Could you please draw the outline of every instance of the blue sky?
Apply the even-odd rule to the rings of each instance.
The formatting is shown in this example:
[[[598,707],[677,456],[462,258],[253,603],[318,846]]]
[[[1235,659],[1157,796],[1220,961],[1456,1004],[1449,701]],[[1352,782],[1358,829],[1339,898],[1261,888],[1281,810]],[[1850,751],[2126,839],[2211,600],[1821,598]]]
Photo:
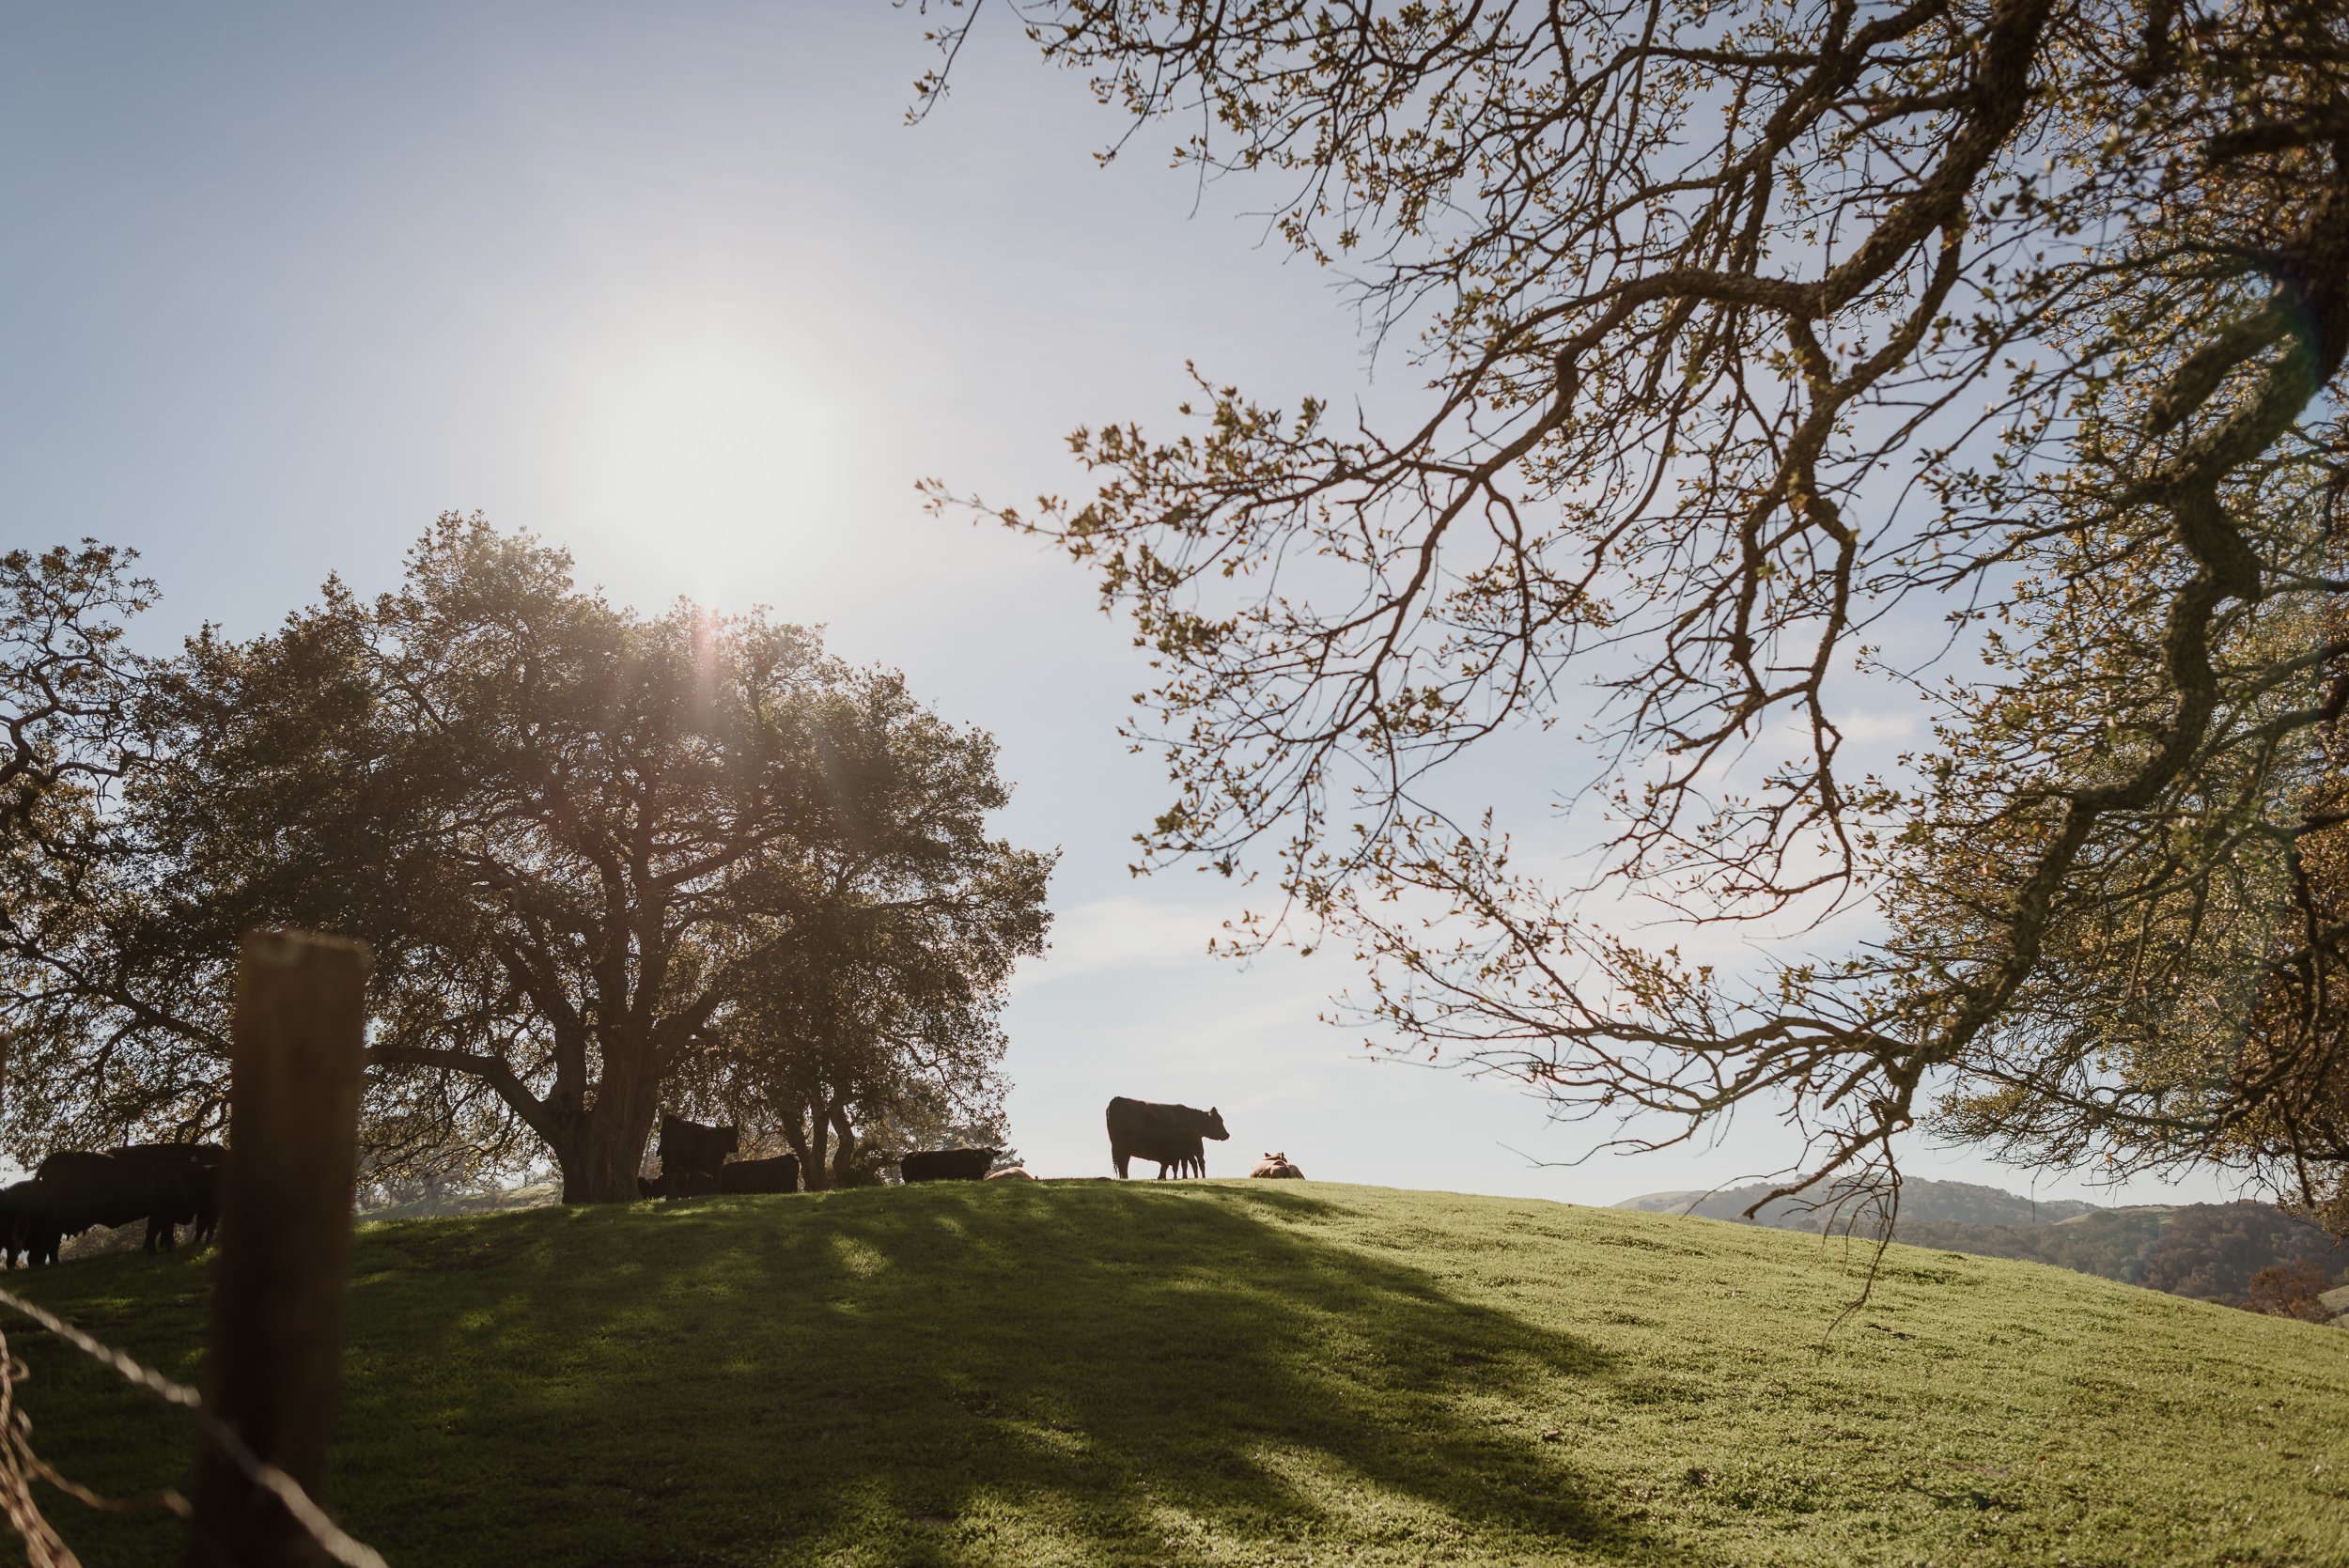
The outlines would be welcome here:
[[[1171,414],[1190,362],[1268,397],[1404,396],[1413,378],[1399,359],[1370,368],[1334,280],[1265,241],[1262,191],[1196,185],[1163,166],[1170,128],[1148,129],[1107,169],[1093,155],[1124,128],[995,17],[961,59],[954,97],[923,127],[902,124],[912,79],[931,63],[917,13],[877,3],[11,8],[0,25],[0,545],[94,536],[137,547],[166,595],[141,639],[163,647],[208,618],[240,636],[266,629],[334,571],[366,593],[390,585],[403,550],[437,512],[477,509],[571,549],[584,578],[646,609],[679,596],[827,625],[838,652],[903,668],[926,700],[997,735],[1018,796],[1003,828],[1018,843],[1062,846],[1054,953],[1020,974],[1010,1013],[1013,1137],[1041,1174],[1106,1172],[1100,1107],[1114,1093],[1221,1106],[1236,1135],[1209,1169],[1237,1174],[1259,1149],[1283,1148],[1314,1176],[1595,1202],[1734,1180],[1781,1165],[1793,1146],[1766,1118],[1749,1118],[1715,1146],[1565,1165],[1592,1142],[1503,1084],[1365,1059],[1355,1037],[1315,1021],[1349,972],[1329,955],[1230,965],[1202,955],[1237,895],[1189,872],[1129,879],[1128,835],[1164,802],[1159,765],[1128,753],[1114,728],[1146,672],[1081,575],[1031,542],[923,515],[912,484],[926,474],[1006,500],[1077,488],[1060,440],[1076,424]],[[1523,801],[1576,769],[1568,732],[1506,747],[1489,777],[1494,795]],[[1912,1172],[2026,1188],[2029,1175],[1919,1146]],[[2040,1177],[2041,1194],[2155,1202],[2166,1191]]]

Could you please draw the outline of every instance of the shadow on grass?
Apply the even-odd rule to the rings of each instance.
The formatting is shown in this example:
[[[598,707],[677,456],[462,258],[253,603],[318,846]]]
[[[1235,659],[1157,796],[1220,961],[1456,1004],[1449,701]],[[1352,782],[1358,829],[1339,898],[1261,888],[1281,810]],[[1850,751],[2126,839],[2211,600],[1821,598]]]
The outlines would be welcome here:
[[[1306,1192],[1185,1187],[995,1184],[382,1226],[363,1234],[334,1495],[347,1524],[397,1562],[1168,1562],[1339,1544],[1404,1561],[1441,1554],[1660,1560],[1526,1415],[1613,1373],[1594,1347],[1454,1296],[1436,1274],[1345,1245],[1321,1221],[1345,1211]]]

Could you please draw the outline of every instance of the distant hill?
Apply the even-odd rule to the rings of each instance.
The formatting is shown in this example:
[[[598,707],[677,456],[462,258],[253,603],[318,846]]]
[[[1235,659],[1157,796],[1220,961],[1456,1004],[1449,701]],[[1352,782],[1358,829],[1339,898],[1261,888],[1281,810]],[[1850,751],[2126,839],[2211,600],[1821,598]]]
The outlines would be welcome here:
[[[1909,1179],[1901,1186],[1900,1219],[1905,1236],[1908,1224],[1921,1222],[2004,1227],[2046,1224],[2101,1211],[2098,1205],[2076,1200],[2035,1200],[1991,1187],[1964,1183]],[[1684,1214],[1743,1221],[1746,1209],[1769,1191],[1772,1184],[1759,1183],[1708,1193],[1695,1190],[1654,1193],[1626,1200],[1613,1206],[1645,1212]],[[1874,1227],[1857,1214],[1836,1215],[1836,1203],[1850,1191],[1847,1188],[1829,1195],[1824,1203],[1806,1199],[1773,1201],[1761,1211],[1758,1222],[1777,1228],[1819,1233],[1833,1222],[1840,1232],[1859,1218],[1860,1233],[1874,1235]]]
[[[2335,1245],[2320,1229],[2261,1203],[2103,1207],[2073,1200],[2038,1201],[1974,1184],[1909,1180],[1902,1188],[1896,1239],[1906,1243],[1987,1256],[2038,1262],[2176,1295],[2237,1306],[2245,1303],[2252,1276],[2269,1265],[2310,1260],[2336,1278],[2349,1274],[2349,1246]],[[1770,1189],[1766,1184],[1704,1194],[1691,1191],[1647,1194],[1614,1205],[1651,1213],[1686,1213],[1746,1223],[1745,1209]],[[1855,1204],[1843,1210],[1779,1201],[1764,1207],[1757,1222],[1770,1228],[1819,1234],[1829,1227],[1874,1240],[1880,1233],[1873,1212]]]
[[[347,1362],[328,1506],[393,1564],[442,1568],[688,1568],[820,1563],[832,1568],[1162,1568],[1168,1564],[1633,1568],[1836,1564],[2263,1563],[2349,1568],[2339,1450],[2349,1422],[2349,1342],[2326,1327],[2226,1311],[2034,1265],[1893,1247],[1856,1314],[1861,1260],[1799,1234],[1522,1200],[1247,1181],[988,1183],[525,1211],[363,1225],[351,1257]],[[117,1497],[184,1485],[194,1445],[186,1424],[58,1341],[0,1313],[9,1350],[33,1374],[10,1391],[41,1456],[75,1481]],[[210,1266],[203,1254],[103,1259],[12,1276],[9,1285],[179,1379],[201,1378]],[[45,1488],[40,1502],[87,1563],[177,1562],[182,1527],[161,1510],[97,1514]]]

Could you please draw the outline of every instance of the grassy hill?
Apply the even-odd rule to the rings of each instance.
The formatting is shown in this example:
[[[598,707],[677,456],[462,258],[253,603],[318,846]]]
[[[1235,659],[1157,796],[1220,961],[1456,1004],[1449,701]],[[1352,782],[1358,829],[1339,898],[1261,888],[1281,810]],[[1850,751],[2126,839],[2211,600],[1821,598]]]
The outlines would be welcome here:
[[[395,1564],[842,1564],[2161,1562],[2349,1564],[2349,1334],[2178,1299],[2037,1265],[1894,1248],[1872,1299],[1828,1337],[1858,1280],[1840,1245],[1766,1228],[1559,1204],[1308,1184],[972,1184],[405,1221],[363,1229],[356,1256],[347,1394],[332,1506]],[[73,1477],[117,1494],[179,1481],[190,1438],[180,1419],[18,1326],[8,1334],[35,1374],[19,1391],[42,1452]],[[196,1379],[207,1280],[202,1258],[114,1257],[8,1281],[180,1378]],[[174,1560],[170,1522],[96,1516],[46,1493],[54,1518],[96,1564]]]

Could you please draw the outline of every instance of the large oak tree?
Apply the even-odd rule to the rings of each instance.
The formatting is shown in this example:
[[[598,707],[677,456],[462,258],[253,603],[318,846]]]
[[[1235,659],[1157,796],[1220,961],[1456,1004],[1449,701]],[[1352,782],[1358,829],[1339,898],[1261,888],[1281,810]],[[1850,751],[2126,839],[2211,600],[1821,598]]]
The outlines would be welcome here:
[[[7,1111],[20,1144],[63,1129],[215,1119],[220,1102],[227,972],[238,931],[257,924],[305,924],[366,938],[372,945],[370,1138],[381,1153],[510,1152],[517,1130],[545,1146],[560,1168],[567,1202],[630,1199],[657,1115],[716,1055],[778,1058],[816,1048],[821,1036],[750,1035],[744,1009],[792,986],[817,997],[832,982],[809,934],[858,923],[945,938],[984,1072],[1003,1050],[990,1010],[1017,956],[1041,949],[1050,859],[988,837],[986,820],[1008,800],[987,735],[948,723],[915,702],[894,673],[853,669],[825,654],[816,633],[754,614],[723,618],[689,605],[642,617],[578,587],[563,552],[450,516],[414,548],[401,589],[366,603],[336,584],[272,635],[240,643],[208,632],[146,679],[138,704],[140,753],[93,863],[84,930],[70,949],[45,955],[59,982],[19,1023],[40,1055],[39,1088],[20,1091]],[[863,966],[860,984],[915,1004],[941,986],[935,953]]]
[[[1049,59],[1088,74],[1103,102],[1174,129],[1177,163],[1250,182],[1300,256],[1343,271],[1382,344],[1409,345],[1428,396],[1398,420],[1206,383],[1172,436],[1122,419],[1075,434],[1091,493],[995,513],[1062,544],[1133,623],[1162,674],[1135,732],[1165,746],[1176,797],[1143,837],[1152,856],[1271,868],[1285,896],[1256,935],[1350,940],[1377,966],[1368,1014],[1410,1044],[1534,1081],[1565,1115],[1634,1112],[1637,1141],[1693,1136],[1743,1105],[1772,1104],[1812,1137],[1807,1180],[1889,1169],[1895,1140],[1936,1110],[2024,1160],[2239,1161],[2307,1201],[2349,1172],[2340,1136],[2342,912],[2295,846],[2335,829],[2345,703],[2342,366],[2349,349],[2349,13],[2334,0],[1006,0]],[[1555,726],[1558,797],[1601,829],[1595,861],[1561,870],[1479,822],[1464,768],[1509,729]],[[1647,924],[1659,913],[1756,935],[1753,961],[1708,966]],[[1852,720],[1913,692],[1926,721],[1906,756],[1850,745]],[[919,112],[933,108],[976,8],[947,7]]]

